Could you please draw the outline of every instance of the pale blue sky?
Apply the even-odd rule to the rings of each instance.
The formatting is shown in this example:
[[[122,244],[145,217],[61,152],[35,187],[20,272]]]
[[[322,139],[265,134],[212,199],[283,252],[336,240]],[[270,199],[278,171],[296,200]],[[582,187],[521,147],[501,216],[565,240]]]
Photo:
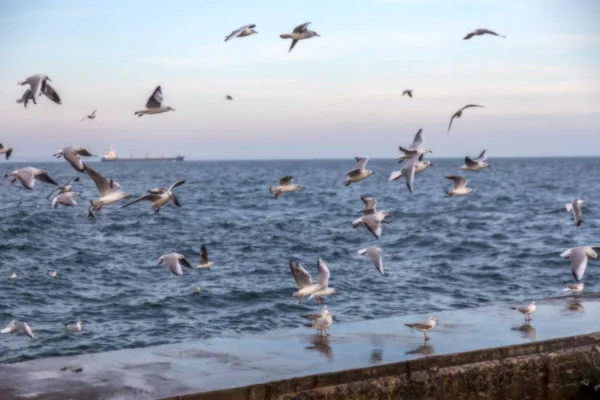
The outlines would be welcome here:
[[[0,1],[0,142],[15,148],[14,160],[49,159],[61,146],[81,144],[100,155],[112,143],[118,153],[182,153],[190,159],[309,158],[396,157],[398,144],[408,145],[417,129],[422,127],[433,156],[463,157],[486,148],[491,156],[600,155],[600,1],[594,0],[306,0],[302,2],[254,0],[204,1],[33,1]],[[45,99],[25,110],[14,102],[25,90],[15,82],[37,73],[49,74],[64,103],[60,107]],[[166,103],[177,111],[138,119],[132,112],[142,108],[155,85],[162,85]],[[322,37],[301,41],[289,55],[289,42],[278,37],[306,20]],[[260,34],[223,43],[224,38],[232,29],[254,22]],[[485,104],[486,108],[467,110],[449,135],[445,132],[451,113],[469,103]],[[465,42],[461,37],[474,28],[488,28],[508,36],[504,39],[485,35]],[[79,122],[80,117],[98,107],[97,120]],[[405,88],[414,89],[414,99],[400,97]],[[223,100],[226,93],[235,97],[233,103]]]

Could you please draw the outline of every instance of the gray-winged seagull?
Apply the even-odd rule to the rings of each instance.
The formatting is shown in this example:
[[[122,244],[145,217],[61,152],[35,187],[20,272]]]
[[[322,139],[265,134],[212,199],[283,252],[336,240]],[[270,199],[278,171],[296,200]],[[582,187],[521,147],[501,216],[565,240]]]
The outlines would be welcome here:
[[[563,252],[560,256],[566,259],[570,259],[571,263],[571,268],[572,274],[576,281],[580,281],[584,274],[587,266],[588,258],[589,257],[596,259],[598,259],[598,256],[596,252],[600,248],[597,244],[596,246],[579,246],[568,249]]]
[[[466,185],[468,181],[462,176],[445,176],[445,178],[453,181],[453,189],[446,192],[447,196],[455,196],[466,195],[472,192],[472,188],[467,188]]]
[[[293,176],[285,176],[279,180],[279,185],[270,187],[269,190],[277,199],[281,193],[286,192],[292,192],[302,190],[303,186],[293,183]]]
[[[462,112],[466,109],[468,108],[475,107],[485,108],[484,106],[472,104],[468,104],[470,105],[467,105],[462,108],[454,113],[451,118],[448,129],[448,133],[450,131],[453,121],[455,118],[459,118],[462,116]]]
[[[23,186],[28,189],[33,190],[35,186],[36,180],[55,185],[59,185],[52,179],[51,179],[46,171],[37,168],[31,167],[25,167],[16,170],[10,173],[5,174],[5,177],[13,176],[11,183],[15,183],[17,178]]]
[[[367,162],[368,164],[369,158],[367,157],[355,157],[356,163],[353,169],[347,173],[347,179],[343,182],[344,186],[348,186],[352,183],[356,183],[361,181],[367,178],[374,173],[373,171],[365,169]]]
[[[291,52],[296,45],[299,40],[307,39],[316,36],[320,37],[320,35],[313,31],[307,29],[308,25],[312,22],[307,22],[296,27],[291,34],[281,34],[280,37],[284,39],[292,39],[292,42],[288,52]]]
[[[29,85],[31,92],[31,100],[36,104],[39,97],[42,92],[51,100],[56,103],[60,105],[61,103],[60,98],[56,92],[47,82],[52,80],[46,75],[42,74],[39,74],[28,77],[23,81],[17,83],[23,85]],[[27,93],[25,93],[22,99],[27,99],[28,97]]]
[[[35,337],[31,329],[27,323],[23,322],[21,322],[15,323],[15,319],[9,323],[7,327],[1,330],[0,329],[0,333],[5,334],[12,334],[17,332],[21,332],[33,339],[35,339]]]
[[[185,180],[177,181],[168,188],[164,188],[156,189],[149,190],[149,193],[134,200],[122,206],[121,208],[124,208],[141,201],[149,201],[153,204],[151,207],[155,209],[155,214],[158,214],[162,206],[171,201],[174,206],[181,207],[179,202],[172,190],[177,187],[185,183]]]
[[[357,254],[362,255],[367,254],[371,259],[377,270],[383,275],[384,273],[383,265],[381,256],[379,253],[384,251],[382,248],[373,246],[371,246],[364,249],[359,250]]]
[[[487,150],[483,150],[481,154],[476,158],[472,160],[469,156],[465,157],[465,164],[459,169],[469,171],[478,171],[484,168],[489,167],[489,164],[484,161],[488,158],[486,154]]]
[[[171,272],[176,275],[183,275],[182,266],[189,268],[193,268],[191,264],[186,260],[184,256],[178,253],[169,253],[164,255],[159,258],[158,263],[159,265],[165,263],[168,267]]]
[[[486,34],[488,34],[501,37],[506,38],[506,36],[497,34],[497,33],[487,29],[481,29],[481,28],[473,31],[467,34],[467,35],[462,39],[467,40],[475,36],[480,36]]]
[[[148,99],[146,105],[146,109],[134,112],[134,114],[140,117],[146,114],[157,114],[166,112],[171,111],[175,111],[175,109],[169,106],[162,105],[164,98],[162,92],[161,86],[157,86],[153,93]]]
[[[250,24],[245,26],[241,27],[236,30],[232,31],[228,36],[226,36],[224,41],[226,42],[232,39],[232,38],[249,36],[253,34],[258,34],[258,33],[254,28],[257,26],[254,24]]]
[[[428,332],[434,329],[437,323],[437,319],[433,317],[429,317],[427,321],[423,322],[419,322],[407,324],[404,324],[409,327],[417,330],[424,333],[424,340],[426,341],[430,339],[427,335],[427,331]]]
[[[84,164],[80,157],[80,156],[87,157],[92,157],[93,155],[86,149],[81,146],[68,146],[61,149],[56,153],[55,152],[54,157],[59,158],[63,157],[76,170],[83,173],[85,172]]]
[[[124,193],[121,189],[120,185],[112,180],[109,181],[85,164],[84,165],[85,170],[94,183],[100,194],[100,198],[97,200],[92,200],[92,204],[97,212],[102,209],[104,205],[110,205],[126,198],[132,197],[132,195]]]

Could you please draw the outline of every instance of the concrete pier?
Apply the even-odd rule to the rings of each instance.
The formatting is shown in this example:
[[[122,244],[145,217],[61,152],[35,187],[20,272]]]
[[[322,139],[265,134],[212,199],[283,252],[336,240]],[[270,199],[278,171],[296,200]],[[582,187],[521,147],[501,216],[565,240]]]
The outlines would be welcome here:
[[[535,301],[538,307],[530,324],[524,324],[522,315],[506,306],[468,309],[436,313],[440,325],[430,333],[431,340],[425,344],[422,334],[405,327],[404,323],[425,319],[425,315],[400,317],[351,323],[335,323],[328,338],[317,337],[310,328],[301,328],[248,337],[221,339],[69,357],[36,360],[22,363],[0,365],[0,399],[229,399],[421,399],[600,399],[600,294]],[[299,327],[305,321],[298,317]],[[329,307],[335,314],[335,304]]]

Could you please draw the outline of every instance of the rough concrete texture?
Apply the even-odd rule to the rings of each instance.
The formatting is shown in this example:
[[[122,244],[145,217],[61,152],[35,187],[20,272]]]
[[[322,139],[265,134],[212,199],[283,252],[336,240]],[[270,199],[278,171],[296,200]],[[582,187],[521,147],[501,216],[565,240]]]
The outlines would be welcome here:
[[[175,397],[170,399],[191,400],[256,400],[260,399],[295,400],[317,399],[322,400],[428,399],[535,400],[600,399],[600,333],[526,344],[412,360],[388,365],[297,378],[242,388]]]

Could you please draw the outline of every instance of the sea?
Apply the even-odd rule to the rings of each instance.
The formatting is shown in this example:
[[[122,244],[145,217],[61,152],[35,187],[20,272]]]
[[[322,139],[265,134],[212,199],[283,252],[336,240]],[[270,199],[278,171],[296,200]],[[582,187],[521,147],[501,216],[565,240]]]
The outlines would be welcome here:
[[[355,160],[329,160],[88,163],[97,172],[120,183],[124,191],[139,197],[149,188],[166,187],[179,179],[187,182],[175,190],[182,208],[166,205],[156,216],[147,202],[120,209],[124,202],[106,206],[97,214],[103,226],[86,217],[89,200],[99,198],[92,181],[65,162],[22,164],[2,161],[2,169],[7,172],[28,165],[44,169],[61,185],[77,175],[78,206],[52,208],[47,197],[53,187],[40,181],[32,192],[2,177],[0,182],[0,325],[5,326],[13,319],[28,322],[37,337],[34,341],[21,334],[0,336],[0,363],[201,340],[213,337],[241,336],[300,326],[305,322],[299,315],[321,309],[314,299],[298,302],[291,294],[297,289],[289,267],[290,259],[299,262],[316,278],[318,257],[325,261],[331,272],[329,285],[338,291],[324,301],[336,316],[335,324],[411,314],[434,315],[438,311],[498,304],[504,305],[563,295],[562,282],[572,280],[569,261],[561,259],[560,253],[571,246],[600,243],[600,158],[493,158],[489,159],[490,168],[477,172],[459,171],[462,159],[431,159],[433,166],[416,176],[413,195],[408,191],[403,180],[388,182],[388,176],[400,166],[393,160],[371,160],[367,167],[375,173],[365,181],[343,187],[344,174],[352,168]],[[351,228],[362,209],[361,194],[376,198],[378,209],[389,211],[391,224],[385,225],[379,241],[364,227]],[[182,276],[174,275],[157,261],[162,254],[178,251],[193,265],[199,264],[200,245],[205,244],[213,267],[207,270],[185,269]],[[444,175],[465,175],[473,192],[466,197],[446,197],[450,184]],[[306,189],[274,198],[268,188],[288,174]],[[384,275],[379,274],[367,256],[358,256],[359,249],[375,245],[383,248]],[[600,263],[591,259],[585,275],[586,291],[600,290]],[[578,229],[564,205],[580,194],[583,198],[583,223]],[[80,319],[84,331],[69,334],[63,325]],[[54,279],[46,272],[58,271]]]

